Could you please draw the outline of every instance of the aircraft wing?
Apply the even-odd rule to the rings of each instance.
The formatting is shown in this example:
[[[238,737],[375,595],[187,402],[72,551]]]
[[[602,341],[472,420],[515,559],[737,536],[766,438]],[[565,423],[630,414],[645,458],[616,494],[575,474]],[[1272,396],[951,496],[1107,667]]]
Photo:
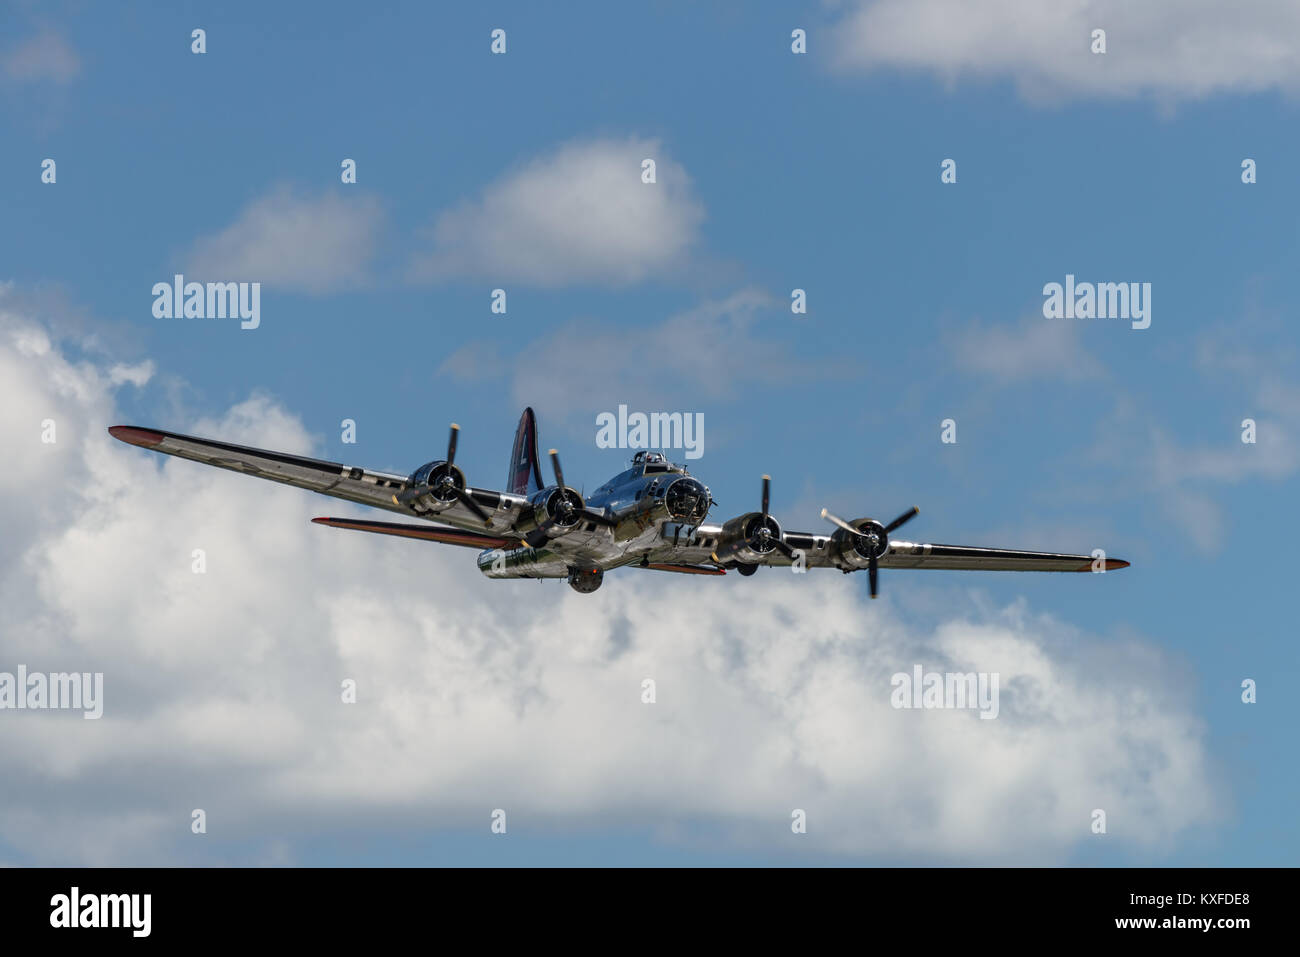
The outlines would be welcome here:
[[[955,570],[1069,572],[1092,572],[1094,559],[1091,555],[1020,550],[990,547],[907,542],[891,540],[885,553],[877,560],[880,568]],[[792,548],[805,550],[809,567],[827,566],[835,567],[830,555],[828,536],[787,531],[785,538]],[[764,564],[788,566],[792,561],[778,552],[772,552]],[[1104,569],[1111,570],[1128,567],[1130,562],[1107,557]]]
[[[936,544],[923,544],[890,541],[888,552],[879,559],[880,568],[910,568],[956,570],[1078,572],[1092,572],[1095,559],[1089,555],[1028,551],[985,547]],[[1129,562],[1108,557],[1105,561],[1105,570],[1111,570],[1128,567]]]
[[[509,530],[525,501],[523,497],[484,489],[467,488],[467,492],[490,517],[503,513],[489,525],[459,502],[438,511],[426,510],[419,503],[399,504],[394,498],[407,488],[407,477],[399,475],[315,459],[287,453],[254,448],[158,430],[126,426],[114,426],[108,430],[113,437],[132,445],[316,492],[325,495],[418,518],[435,519],[457,529],[488,533],[493,540],[512,542],[520,538]],[[337,525],[350,520],[335,519],[324,523]],[[352,523],[349,527],[360,527],[368,523]],[[422,525],[410,528],[424,530]]]
[[[313,523],[339,528],[358,530],[387,535],[439,542],[481,549],[497,548],[518,545],[518,539],[490,535],[449,526],[427,525],[410,525],[398,523],[359,520],[331,517],[312,518]]]
[[[1091,555],[1017,550],[990,547],[919,543],[890,540],[887,551],[877,560],[880,568],[956,570],[1071,572],[1092,572],[1094,559]],[[671,524],[665,527],[662,537],[663,544],[648,556],[647,561],[663,564],[678,563],[717,566],[713,553],[719,542],[722,526],[715,524],[704,524],[693,530]],[[789,531],[784,533],[784,540],[792,549],[803,552],[805,567],[838,567],[833,554],[831,535]],[[777,549],[766,554],[763,565],[789,567],[793,560]],[[1104,569],[1113,570],[1127,567],[1129,562],[1107,557]]]

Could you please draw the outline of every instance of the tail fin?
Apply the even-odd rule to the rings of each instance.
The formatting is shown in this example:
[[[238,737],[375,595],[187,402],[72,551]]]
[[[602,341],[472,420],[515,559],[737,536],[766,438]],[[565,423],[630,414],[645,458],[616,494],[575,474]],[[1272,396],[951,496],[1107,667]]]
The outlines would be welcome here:
[[[526,495],[541,489],[542,485],[538,450],[538,443],[536,419],[533,411],[530,406],[524,410],[516,432],[506,487],[510,493]]]

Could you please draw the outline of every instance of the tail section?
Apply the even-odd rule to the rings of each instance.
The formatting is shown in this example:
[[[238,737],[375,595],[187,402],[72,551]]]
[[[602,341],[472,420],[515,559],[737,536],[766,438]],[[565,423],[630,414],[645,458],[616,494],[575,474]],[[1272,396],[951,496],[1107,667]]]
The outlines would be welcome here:
[[[541,478],[536,419],[533,411],[531,407],[524,409],[516,432],[506,487],[508,492],[525,495],[543,488]]]

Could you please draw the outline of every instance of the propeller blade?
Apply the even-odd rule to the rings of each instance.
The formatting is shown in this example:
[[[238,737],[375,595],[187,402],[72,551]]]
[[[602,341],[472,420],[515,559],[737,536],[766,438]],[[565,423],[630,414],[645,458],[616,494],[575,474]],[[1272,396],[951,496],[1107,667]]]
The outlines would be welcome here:
[[[919,508],[914,506],[913,508],[899,516],[885,527],[886,534],[891,533],[896,529],[912,519],[919,513]]]
[[[869,561],[868,569],[869,577],[869,587],[870,597],[875,600],[878,596],[878,563],[876,558],[872,556]]]
[[[764,516],[767,516],[769,512],[770,494],[770,476],[765,473],[762,477],[762,504],[761,511]]]
[[[551,459],[556,480],[558,486],[562,488],[566,487],[557,450],[553,448],[548,451]]]
[[[459,425],[455,423],[451,423],[450,432],[446,462],[453,465],[458,442]]]
[[[840,528],[854,535],[860,535],[860,531],[845,521],[831,513],[824,507],[821,511],[821,517],[829,521]]]
[[[776,538],[771,540],[775,548],[785,556],[793,561],[794,557],[794,549],[782,539]]]
[[[484,523],[488,527],[492,527],[493,523],[488,513],[463,489],[456,488],[455,492],[456,496],[461,503]]]

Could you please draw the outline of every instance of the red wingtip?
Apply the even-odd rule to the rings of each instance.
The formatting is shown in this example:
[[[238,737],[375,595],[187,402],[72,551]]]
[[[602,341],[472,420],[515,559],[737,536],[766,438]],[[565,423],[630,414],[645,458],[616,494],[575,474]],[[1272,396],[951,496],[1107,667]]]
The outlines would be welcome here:
[[[108,428],[109,433],[115,438],[126,443],[147,448],[153,447],[161,443],[165,437],[162,433],[152,430],[120,425]]]
[[[1131,566],[1128,561],[1109,558],[1105,560],[1105,571],[1115,570]],[[1094,571],[1093,564],[1090,562],[1079,567],[1076,571],[1085,573]]]

